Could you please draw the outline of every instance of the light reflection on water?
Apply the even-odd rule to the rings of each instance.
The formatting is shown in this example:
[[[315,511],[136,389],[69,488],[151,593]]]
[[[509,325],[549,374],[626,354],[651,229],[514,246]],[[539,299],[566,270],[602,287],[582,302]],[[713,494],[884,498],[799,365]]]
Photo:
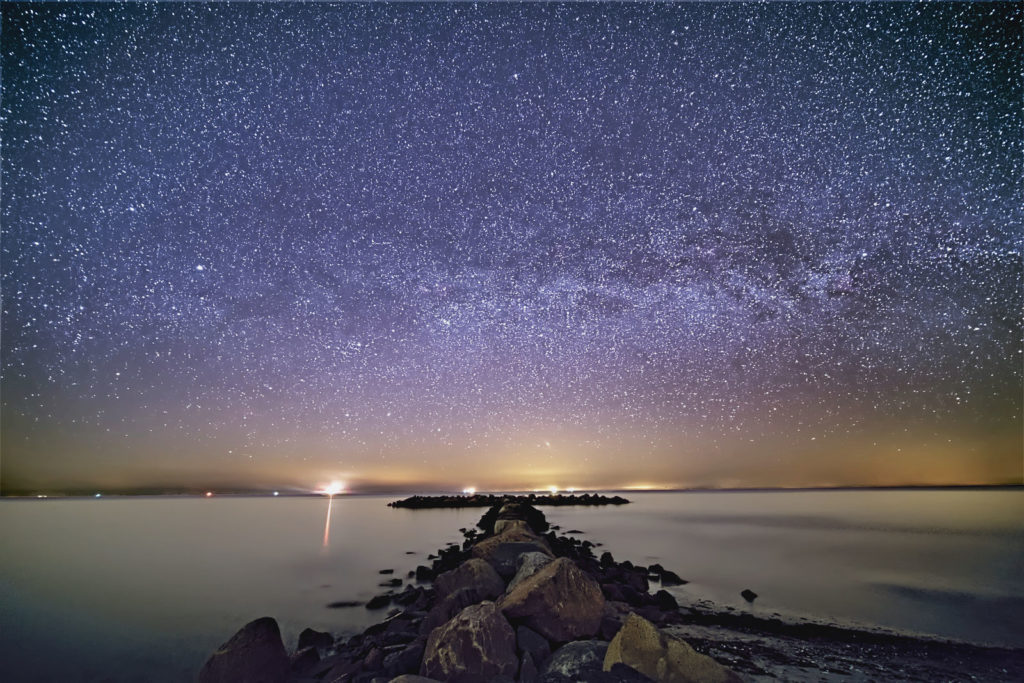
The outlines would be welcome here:
[[[0,501],[0,634],[0,678],[7,680],[191,680],[206,655],[248,620],[268,614],[279,619],[288,647],[307,625],[339,634],[360,630],[385,616],[362,608],[331,610],[324,605],[337,600],[365,600],[380,591],[378,570],[392,567],[397,575],[426,561],[426,554],[462,537],[457,529],[474,525],[483,510],[409,510],[386,508],[389,497],[329,497],[325,519],[322,498],[215,498]],[[683,599],[706,598],[747,610],[737,593],[748,586],[760,595],[752,611],[823,615],[968,639],[1024,643],[1024,491],[851,492],[630,494],[631,506],[602,508],[546,508],[550,520],[579,529],[621,558],[643,565],[658,561],[693,582],[674,591]]]

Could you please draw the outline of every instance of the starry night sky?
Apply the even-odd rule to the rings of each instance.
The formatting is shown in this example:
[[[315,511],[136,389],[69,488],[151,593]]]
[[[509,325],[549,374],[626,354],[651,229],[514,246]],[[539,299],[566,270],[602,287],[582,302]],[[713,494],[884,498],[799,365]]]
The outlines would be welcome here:
[[[2,35],[2,467],[4,492],[76,487],[229,485],[309,488],[336,477],[352,488],[698,486],[1021,482],[1022,474],[1022,10],[1010,4],[688,5],[37,5],[4,3]]]

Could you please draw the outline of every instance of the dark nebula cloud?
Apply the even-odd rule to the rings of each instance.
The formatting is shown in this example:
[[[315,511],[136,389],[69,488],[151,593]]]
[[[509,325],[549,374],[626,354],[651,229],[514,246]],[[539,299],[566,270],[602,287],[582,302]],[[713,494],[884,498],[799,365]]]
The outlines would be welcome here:
[[[81,484],[125,487],[160,482],[312,483],[335,476],[370,485],[766,485],[1006,482],[1022,476],[1021,8],[1013,4],[908,4],[630,5],[4,4],[2,83],[3,486],[7,491]]]

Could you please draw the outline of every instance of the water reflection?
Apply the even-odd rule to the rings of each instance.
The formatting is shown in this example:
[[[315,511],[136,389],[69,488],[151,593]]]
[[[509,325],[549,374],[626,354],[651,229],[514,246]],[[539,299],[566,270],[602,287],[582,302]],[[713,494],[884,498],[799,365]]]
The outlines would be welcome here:
[[[323,537],[323,548],[328,548],[329,544],[329,538],[331,515],[333,500],[333,495],[328,495],[329,501]]]

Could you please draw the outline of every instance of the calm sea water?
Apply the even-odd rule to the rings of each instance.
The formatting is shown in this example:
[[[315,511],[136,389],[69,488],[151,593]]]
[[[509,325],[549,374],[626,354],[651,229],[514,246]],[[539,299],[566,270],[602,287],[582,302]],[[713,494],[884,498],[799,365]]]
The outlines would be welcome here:
[[[462,541],[458,528],[474,525],[482,509],[414,511],[386,508],[387,497],[339,497],[333,501],[327,530],[328,500],[312,498],[6,500],[0,506],[0,678],[5,680],[191,681],[207,655],[246,621],[265,615],[277,617],[289,648],[306,625],[340,634],[358,631],[384,615],[362,609],[326,609],[329,601],[366,599],[378,591],[379,569],[394,568],[399,576],[449,541]],[[801,615],[901,629],[973,641],[1024,646],[1024,491],[844,491],[819,492],[631,494],[633,504],[618,508],[547,508],[550,521],[578,530],[620,558],[643,564],[659,562],[692,582],[673,591],[683,600],[702,599],[762,614]],[[744,587],[761,595],[751,607],[738,596]]]

